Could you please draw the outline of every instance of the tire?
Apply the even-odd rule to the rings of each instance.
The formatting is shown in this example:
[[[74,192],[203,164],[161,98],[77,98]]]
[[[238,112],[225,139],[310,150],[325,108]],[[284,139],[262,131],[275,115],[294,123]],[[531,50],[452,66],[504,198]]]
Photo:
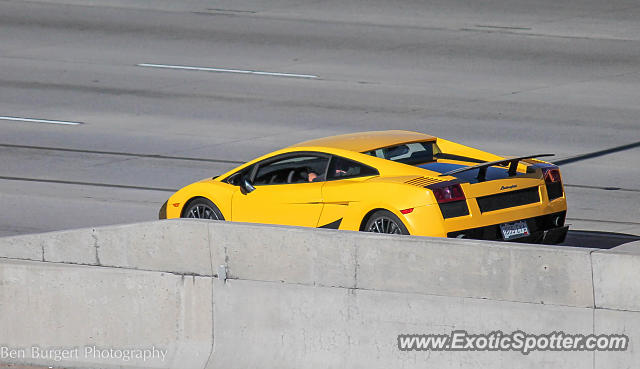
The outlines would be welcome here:
[[[394,214],[386,210],[378,210],[371,215],[365,225],[364,231],[368,232],[392,234],[410,235],[410,233],[402,221]]]
[[[184,218],[209,219],[212,220],[225,220],[224,217],[216,205],[208,199],[199,197],[201,198],[196,198],[190,201],[185,209],[184,209],[181,217]]]

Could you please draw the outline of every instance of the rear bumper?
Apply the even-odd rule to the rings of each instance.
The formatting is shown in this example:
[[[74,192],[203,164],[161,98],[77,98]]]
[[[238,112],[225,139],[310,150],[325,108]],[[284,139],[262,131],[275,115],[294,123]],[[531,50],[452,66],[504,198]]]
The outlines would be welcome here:
[[[523,219],[529,228],[530,232],[528,236],[510,240],[510,242],[538,243],[547,244],[555,244],[562,243],[565,239],[568,230],[568,226],[564,226],[566,212],[563,211],[533,218]],[[500,228],[500,223],[487,226],[457,231],[448,233],[446,237],[453,238],[462,238],[475,239],[504,241]]]

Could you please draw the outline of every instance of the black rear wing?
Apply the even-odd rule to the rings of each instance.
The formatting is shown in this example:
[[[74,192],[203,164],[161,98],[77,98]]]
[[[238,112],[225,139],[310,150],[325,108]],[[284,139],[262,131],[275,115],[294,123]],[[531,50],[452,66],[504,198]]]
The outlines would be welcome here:
[[[508,173],[510,177],[516,174],[518,164],[520,160],[529,159],[543,157],[553,156],[556,154],[537,154],[535,155],[531,155],[513,158],[499,160],[490,162],[486,162],[479,164],[471,166],[464,167],[440,174],[440,176],[446,176],[468,171],[476,169],[480,169],[479,170],[477,178],[480,183],[486,179],[487,168],[496,165],[501,166],[505,166],[509,165]]]

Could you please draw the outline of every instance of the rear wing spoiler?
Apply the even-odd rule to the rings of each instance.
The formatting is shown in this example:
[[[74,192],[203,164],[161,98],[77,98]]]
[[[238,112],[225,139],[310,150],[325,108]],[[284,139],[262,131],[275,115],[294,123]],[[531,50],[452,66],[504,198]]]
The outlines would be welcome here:
[[[514,176],[516,172],[519,161],[526,159],[529,159],[543,157],[553,156],[556,154],[538,154],[534,155],[531,155],[513,158],[499,160],[490,162],[486,162],[479,164],[471,166],[464,167],[440,174],[439,176],[446,176],[468,171],[472,170],[479,169],[478,175],[477,177],[478,181],[483,181],[486,179],[486,175],[488,167],[497,165],[501,166],[505,166],[509,165],[508,172],[509,176]]]

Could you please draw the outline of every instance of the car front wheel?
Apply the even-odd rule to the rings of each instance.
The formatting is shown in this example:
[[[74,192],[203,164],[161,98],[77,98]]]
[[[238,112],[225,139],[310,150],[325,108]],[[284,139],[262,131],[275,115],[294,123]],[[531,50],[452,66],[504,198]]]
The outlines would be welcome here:
[[[183,218],[209,219],[212,220],[224,220],[223,215],[215,204],[209,200],[204,198],[196,198],[190,202],[183,212],[182,217]]]

